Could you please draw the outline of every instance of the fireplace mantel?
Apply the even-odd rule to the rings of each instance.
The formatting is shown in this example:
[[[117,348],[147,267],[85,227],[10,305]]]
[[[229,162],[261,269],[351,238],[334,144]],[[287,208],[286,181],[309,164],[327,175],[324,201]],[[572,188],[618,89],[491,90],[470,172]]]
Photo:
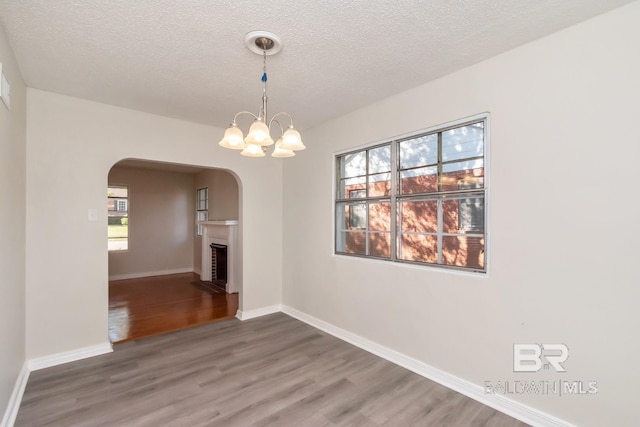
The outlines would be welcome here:
[[[227,293],[235,293],[240,291],[241,285],[241,278],[238,236],[238,220],[213,220],[211,221],[199,221],[198,224],[203,225],[201,269],[201,280],[206,281],[211,280],[211,249],[210,245],[213,243],[227,245],[227,280],[226,289]]]
[[[238,220],[213,220],[209,221],[198,221],[198,224],[205,225],[205,226],[214,225],[226,226],[231,225],[238,225]]]

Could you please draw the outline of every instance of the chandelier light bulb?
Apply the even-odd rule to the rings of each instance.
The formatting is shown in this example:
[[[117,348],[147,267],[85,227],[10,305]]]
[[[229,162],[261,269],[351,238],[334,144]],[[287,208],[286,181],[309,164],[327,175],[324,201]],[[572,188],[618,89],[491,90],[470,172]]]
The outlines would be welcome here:
[[[219,145],[225,148],[233,149],[238,150],[245,149],[246,145],[244,141],[244,136],[241,130],[237,126],[232,124],[225,132],[223,139],[219,143]]]
[[[284,158],[291,157],[295,156],[295,153],[291,150],[286,149],[282,148],[282,137],[281,137],[276,141],[275,146],[275,148],[272,154],[271,153],[272,157],[280,158]]]
[[[241,155],[249,157],[261,157],[265,156],[265,154],[262,146],[254,144],[247,144],[246,149],[245,147],[241,153]]]
[[[282,137],[283,141],[281,146],[283,149],[294,150],[294,151],[303,150],[306,148],[303,143],[301,139],[300,133],[291,126],[284,133]]]
[[[251,126],[248,134],[245,140],[246,144],[253,144],[261,146],[268,146],[273,144],[274,142],[269,133],[269,128],[264,122],[260,120],[256,120]]]

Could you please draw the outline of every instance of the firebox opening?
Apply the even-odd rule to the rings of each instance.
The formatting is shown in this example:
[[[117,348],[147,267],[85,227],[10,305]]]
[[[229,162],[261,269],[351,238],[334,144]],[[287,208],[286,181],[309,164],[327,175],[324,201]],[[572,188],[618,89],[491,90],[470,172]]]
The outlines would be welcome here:
[[[222,285],[226,285],[228,280],[227,271],[227,245],[213,243],[210,245],[211,249],[211,279],[212,283]]]

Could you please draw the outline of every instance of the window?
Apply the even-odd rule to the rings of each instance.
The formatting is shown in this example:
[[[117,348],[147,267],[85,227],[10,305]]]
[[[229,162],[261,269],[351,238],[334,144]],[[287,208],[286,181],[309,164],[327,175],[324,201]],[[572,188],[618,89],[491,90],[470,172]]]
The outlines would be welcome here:
[[[208,218],[208,188],[201,188],[196,190],[196,221],[206,221]],[[197,223],[196,231],[198,236],[203,236],[203,225]]]
[[[484,272],[486,268],[485,243],[486,239],[485,224],[486,189],[485,184],[485,136],[487,132],[486,117],[405,138],[394,140],[368,148],[336,156],[337,183],[336,206],[336,253],[369,257],[399,262],[409,262]]]
[[[127,200],[119,199],[116,200],[116,210],[122,212],[126,212],[127,210]]]
[[[109,186],[107,195],[108,213],[108,251],[120,251],[128,249],[128,227],[129,223],[128,212],[128,188],[125,186]]]

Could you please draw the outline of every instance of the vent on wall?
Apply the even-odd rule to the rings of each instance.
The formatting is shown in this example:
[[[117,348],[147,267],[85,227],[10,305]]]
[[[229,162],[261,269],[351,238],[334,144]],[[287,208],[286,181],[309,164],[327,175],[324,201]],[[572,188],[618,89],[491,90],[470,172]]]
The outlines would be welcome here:
[[[10,90],[10,85],[3,72],[2,68],[2,64],[0,61],[0,97],[8,109],[10,109],[10,99],[11,95]]]

